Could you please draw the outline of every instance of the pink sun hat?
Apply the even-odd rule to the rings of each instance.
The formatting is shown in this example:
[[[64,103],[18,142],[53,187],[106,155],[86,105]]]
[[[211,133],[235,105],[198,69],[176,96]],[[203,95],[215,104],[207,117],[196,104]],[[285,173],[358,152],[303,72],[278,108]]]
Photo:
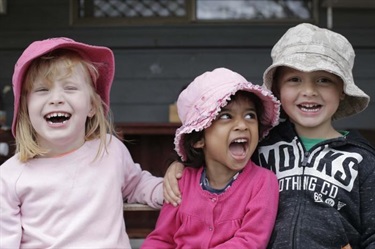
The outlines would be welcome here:
[[[244,77],[237,73],[225,68],[218,68],[214,70],[206,72],[194,79],[181,93],[178,98],[177,103],[178,115],[183,125],[176,130],[174,142],[176,151],[183,161],[186,161],[186,152],[184,151],[183,144],[184,135],[196,131],[201,131],[210,126],[212,122],[216,118],[222,107],[224,107],[234,94],[239,91],[247,91],[253,93],[260,98],[264,107],[264,111],[260,118],[260,122],[264,129],[261,135],[261,139],[268,134],[271,128],[277,125],[279,121],[280,107],[280,103],[269,90],[259,85],[255,85],[247,81]]]
[[[85,59],[90,61],[98,65],[99,77],[96,83],[96,91],[101,97],[106,106],[104,106],[105,111],[108,112],[108,107],[110,103],[110,89],[113,81],[115,68],[114,63],[114,57],[113,53],[109,48],[100,46],[95,46],[77,42],[69,38],[63,37],[58,37],[32,42],[25,50],[20,57],[15,65],[12,82],[13,86],[14,100],[14,111],[12,127],[12,131],[14,138],[16,135],[16,125],[18,118],[20,100],[22,85],[24,80],[25,74],[33,60],[47,53],[57,49],[64,49],[71,50],[76,52]]]

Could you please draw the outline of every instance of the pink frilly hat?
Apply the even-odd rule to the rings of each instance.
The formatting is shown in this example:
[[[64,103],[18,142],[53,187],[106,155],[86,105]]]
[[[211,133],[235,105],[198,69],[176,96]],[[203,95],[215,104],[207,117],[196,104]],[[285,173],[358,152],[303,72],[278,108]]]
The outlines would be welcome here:
[[[12,129],[13,136],[16,136],[16,126],[18,118],[21,90],[25,75],[32,61],[37,58],[47,53],[57,49],[65,49],[72,50],[80,54],[83,58],[92,62],[98,65],[99,77],[96,83],[96,91],[101,97],[106,106],[104,106],[106,112],[108,112],[108,108],[110,101],[110,89],[113,81],[115,68],[114,63],[114,57],[113,53],[109,48],[100,46],[95,46],[77,42],[69,38],[63,37],[59,37],[57,38],[52,38],[34,42],[29,45],[22,54],[15,65],[12,82],[13,86],[14,100],[14,111]]]
[[[210,126],[212,122],[216,117],[220,111],[237,91],[245,91],[252,92],[260,98],[264,107],[264,112],[261,117],[260,122],[265,128],[262,134],[260,134],[262,138],[267,135],[271,128],[278,124],[280,111],[280,102],[274,97],[270,91],[259,85],[255,85],[247,81],[244,77],[237,73],[225,68],[218,68],[214,70],[206,72],[194,79],[181,93],[178,98],[177,103],[178,115],[183,125],[176,130],[174,142],[176,151],[184,162],[186,159],[186,154],[183,147],[184,134],[188,134],[194,131],[200,131]]]

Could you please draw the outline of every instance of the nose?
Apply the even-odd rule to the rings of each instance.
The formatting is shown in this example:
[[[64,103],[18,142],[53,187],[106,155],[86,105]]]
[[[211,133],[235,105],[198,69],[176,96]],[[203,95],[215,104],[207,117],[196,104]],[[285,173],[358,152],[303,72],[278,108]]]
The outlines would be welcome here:
[[[310,80],[306,81],[302,84],[302,92],[304,96],[315,96],[317,94],[316,87],[314,82]]]
[[[55,88],[51,90],[50,91],[50,97],[49,104],[54,105],[59,105],[64,103],[64,99],[62,91],[61,91],[56,88]]]
[[[246,120],[243,117],[239,117],[235,119],[235,130],[240,130],[238,131],[247,130]]]

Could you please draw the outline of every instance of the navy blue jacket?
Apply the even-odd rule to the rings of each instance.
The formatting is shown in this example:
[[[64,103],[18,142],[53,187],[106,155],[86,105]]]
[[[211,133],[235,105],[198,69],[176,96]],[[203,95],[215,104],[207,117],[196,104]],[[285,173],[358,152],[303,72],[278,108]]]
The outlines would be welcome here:
[[[375,248],[375,149],[357,132],[352,131],[345,137],[327,140],[318,144],[306,151],[295,131],[294,126],[287,120],[273,129],[267,137],[259,144],[258,153],[254,154],[254,162],[275,172],[278,178],[280,195],[279,209],[275,227],[268,248],[281,249],[340,248],[350,244],[351,248]]]

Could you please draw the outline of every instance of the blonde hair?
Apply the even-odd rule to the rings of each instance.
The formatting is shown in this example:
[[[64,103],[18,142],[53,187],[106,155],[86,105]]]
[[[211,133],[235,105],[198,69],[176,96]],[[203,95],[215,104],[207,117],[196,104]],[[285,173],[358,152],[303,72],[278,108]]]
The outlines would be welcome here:
[[[23,81],[20,100],[20,104],[18,116],[18,121],[16,125],[16,152],[19,153],[19,158],[22,163],[37,156],[43,156],[49,150],[40,146],[37,142],[37,134],[31,123],[28,112],[27,103],[27,97],[31,90],[36,79],[41,76],[46,79],[48,84],[53,84],[53,80],[61,72],[61,68],[65,68],[67,72],[63,77],[70,77],[75,67],[81,67],[83,71],[87,73],[87,82],[90,86],[91,103],[95,112],[93,117],[87,118],[85,128],[85,141],[96,139],[101,140],[98,152],[96,158],[103,153],[107,151],[107,133],[118,137],[115,131],[110,110],[96,91],[95,84],[99,76],[97,67],[100,66],[84,59],[76,52],[69,50],[60,49],[51,52],[34,60],[25,74]],[[109,110],[106,116],[105,110]]]

